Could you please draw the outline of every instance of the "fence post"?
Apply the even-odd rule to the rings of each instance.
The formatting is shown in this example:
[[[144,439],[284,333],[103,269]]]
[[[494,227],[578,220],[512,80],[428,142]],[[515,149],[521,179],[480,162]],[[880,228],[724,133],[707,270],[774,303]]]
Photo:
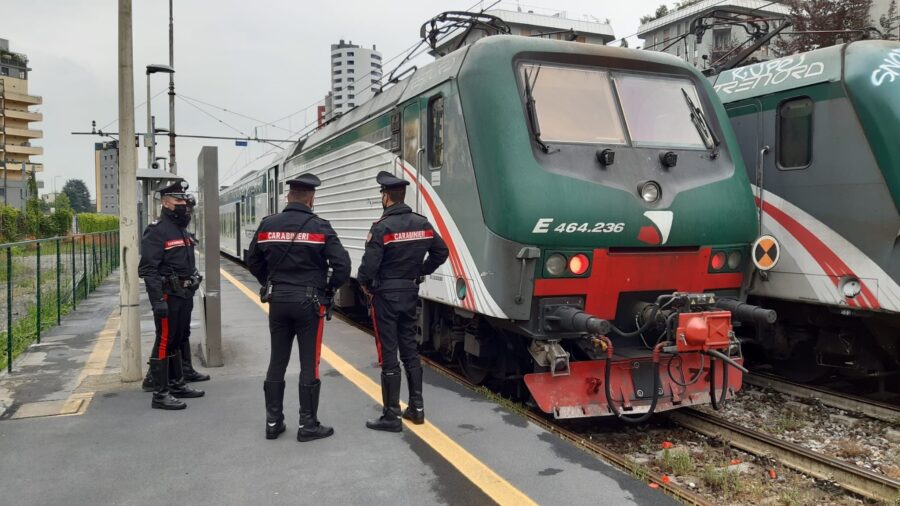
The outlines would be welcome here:
[[[56,242],[56,303],[57,307],[56,311],[57,319],[57,325],[61,325],[61,253],[60,249],[61,247],[61,241],[59,237],[57,237]]]
[[[84,298],[86,299],[89,293],[89,289],[88,285],[90,281],[88,273],[88,268],[86,252],[86,235],[82,235],[82,256],[84,288]]]
[[[36,339],[37,343],[40,343],[41,326],[41,252],[41,242],[36,242],[36,298],[37,307],[36,314]]]
[[[72,280],[73,310],[77,310],[77,277],[76,258],[77,260],[76,251],[76,239],[74,235],[72,237],[72,256],[71,260],[72,274]]]
[[[12,359],[13,337],[12,304],[13,269],[12,262],[12,247],[6,247],[7,279],[7,352],[8,372],[12,373]]]

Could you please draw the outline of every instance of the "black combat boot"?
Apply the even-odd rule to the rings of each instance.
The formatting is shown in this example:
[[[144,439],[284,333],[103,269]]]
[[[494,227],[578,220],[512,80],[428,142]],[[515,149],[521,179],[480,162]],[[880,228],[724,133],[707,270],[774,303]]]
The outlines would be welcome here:
[[[266,410],[266,439],[275,439],[287,429],[284,423],[283,406],[283,398],[285,387],[285,381],[264,381],[264,390]]]
[[[382,373],[381,378],[383,402],[383,415],[377,419],[371,419],[366,421],[366,427],[375,430],[394,432],[402,432],[402,422],[400,418],[400,410],[399,401],[401,378],[399,372],[392,374],[388,374]]]
[[[305,442],[328,437],[334,434],[333,428],[320,424],[317,418],[317,414],[321,384],[320,380],[316,379],[313,384],[307,385],[299,385],[300,417],[299,426],[297,437],[298,441]]]
[[[189,340],[185,339],[180,346],[181,350],[183,374],[184,381],[189,383],[192,382],[210,381],[210,375],[196,371],[192,365],[191,349]]]
[[[154,382],[152,373],[152,369],[148,366],[148,370],[142,383],[142,390],[145,392],[153,392],[155,388],[154,387]]]
[[[150,370],[152,374],[155,387],[152,399],[151,407],[156,409],[173,410],[186,409],[186,404],[170,395],[168,388],[168,359],[158,359],[150,358]]]
[[[172,396],[179,398],[195,398],[204,396],[205,392],[186,385],[183,378],[183,373],[181,355],[180,351],[176,351],[174,354],[169,356],[169,390]]]
[[[424,424],[425,419],[424,408],[424,404],[422,392],[422,386],[423,370],[421,366],[410,369],[406,369],[406,374],[408,382],[409,398],[408,407],[403,413],[402,417],[416,424]]]

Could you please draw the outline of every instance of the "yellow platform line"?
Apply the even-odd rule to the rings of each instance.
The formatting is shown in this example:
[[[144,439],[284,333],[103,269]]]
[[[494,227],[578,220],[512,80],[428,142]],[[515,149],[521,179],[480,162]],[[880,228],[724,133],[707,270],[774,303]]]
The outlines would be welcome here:
[[[503,478],[427,420],[422,426],[404,422],[405,428],[415,434],[493,500],[502,505],[533,505],[537,504],[525,494]],[[382,402],[380,385],[361,372],[323,343],[321,357],[330,365],[357,387],[379,404]],[[268,306],[260,302],[258,295],[229,273],[221,269],[222,276],[268,314]]]
[[[108,362],[111,351],[116,340],[121,318],[119,310],[114,310],[107,320],[103,328],[98,335],[91,352],[75,383],[77,389],[88,376],[103,374]],[[96,393],[92,391],[72,393],[65,401],[57,416],[75,416],[84,414]]]

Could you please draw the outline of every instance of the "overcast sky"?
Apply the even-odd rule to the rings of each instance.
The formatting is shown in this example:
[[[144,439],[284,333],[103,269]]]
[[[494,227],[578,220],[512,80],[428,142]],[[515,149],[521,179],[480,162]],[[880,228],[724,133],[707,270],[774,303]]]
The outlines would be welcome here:
[[[366,47],[375,44],[386,60],[417,43],[420,24],[442,11],[469,9],[475,0],[372,1],[368,0],[298,1],[286,0],[175,0],[175,92],[251,117],[256,121],[205,106],[200,106],[238,130],[253,135],[254,127],[296,113],[272,126],[258,128],[259,137],[282,138],[315,120],[315,108],[303,109],[322,100],[329,87],[330,45],[343,38]],[[107,131],[117,131],[117,1],[111,0],[0,0],[0,37],[10,40],[10,51],[26,53],[30,61],[29,92],[43,97],[44,121],[31,127],[43,130],[44,155],[34,159],[44,163],[45,192],[61,188],[66,178],[84,179],[94,197],[94,144],[100,137],[70,135],[74,131],[90,131],[92,119]],[[143,103],[146,95],[145,65],[168,62],[168,0],[134,0],[135,105]],[[178,139],[176,152],[179,170],[196,189],[196,159],[202,145],[219,146],[220,175],[226,183],[248,170],[261,167],[271,156],[251,162],[273,148],[266,144],[236,147],[232,141]],[[520,3],[524,7],[553,8],[610,20],[617,38],[636,33],[639,17],[654,10],[661,0],[599,1],[574,0]],[[176,100],[176,132],[187,134],[237,136],[241,134],[180,100]],[[158,127],[168,128],[168,96],[164,92],[151,101]],[[167,77],[154,74],[151,88],[154,95],[167,89]],[[136,109],[137,131],[146,131],[146,109],[142,106]],[[168,156],[168,138],[158,137],[157,156]],[[146,166],[145,149],[140,149],[139,166]],[[640,44],[636,38],[630,39],[631,47]]]

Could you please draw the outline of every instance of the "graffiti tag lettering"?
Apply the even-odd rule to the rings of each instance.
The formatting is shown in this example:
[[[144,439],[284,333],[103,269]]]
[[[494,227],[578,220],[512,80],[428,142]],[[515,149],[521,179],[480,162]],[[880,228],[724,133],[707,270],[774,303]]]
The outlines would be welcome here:
[[[872,72],[871,79],[873,86],[880,87],[886,80],[889,82],[894,82],[899,75],[900,77],[900,48],[894,49],[888,53],[888,56],[883,59],[883,63],[876,69]]]
[[[754,89],[761,86],[776,85],[789,80],[799,80],[817,76],[823,73],[825,69],[823,62],[805,63],[805,55],[795,56],[756,64],[736,69],[731,74],[732,80],[715,86],[717,92],[727,94],[738,93]]]

